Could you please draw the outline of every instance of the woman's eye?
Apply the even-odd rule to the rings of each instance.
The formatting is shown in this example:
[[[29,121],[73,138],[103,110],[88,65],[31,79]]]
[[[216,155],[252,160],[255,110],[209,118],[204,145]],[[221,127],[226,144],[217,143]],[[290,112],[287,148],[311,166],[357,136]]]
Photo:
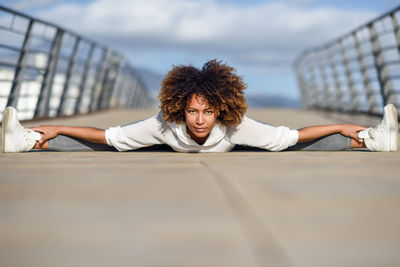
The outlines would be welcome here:
[[[191,114],[195,114],[196,112],[193,110],[192,110],[187,111]]]
[[[209,110],[204,113],[208,114],[212,114],[214,112],[210,110]]]

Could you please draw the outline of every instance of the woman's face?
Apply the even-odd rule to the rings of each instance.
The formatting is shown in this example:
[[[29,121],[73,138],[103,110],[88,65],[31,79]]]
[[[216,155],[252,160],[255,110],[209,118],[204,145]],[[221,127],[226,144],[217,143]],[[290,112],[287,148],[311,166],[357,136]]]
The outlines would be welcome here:
[[[202,145],[205,142],[214,126],[217,116],[216,111],[208,103],[203,97],[194,94],[187,102],[185,110],[185,116],[187,128],[187,132],[193,140]]]

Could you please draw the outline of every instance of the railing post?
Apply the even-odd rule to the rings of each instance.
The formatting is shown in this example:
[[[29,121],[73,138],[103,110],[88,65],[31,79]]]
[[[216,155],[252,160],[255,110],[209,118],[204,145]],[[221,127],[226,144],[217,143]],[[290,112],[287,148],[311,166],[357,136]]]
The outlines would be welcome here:
[[[7,103],[7,106],[12,106],[16,108],[17,108],[18,101],[20,90],[24,75],[28,53],[29,53],[29,48],[31,40],[33,24],[34,23],[33,19],[29,19],[29,21],[25,35],[24,39],[19,55],[18,61],[15,69],[13,83],[12,81],[12,86],[10,92]]]
[[[133,101],[135,93],[135,83],[136,83],[135,79],[131,79],[127,81],[128,94],[127,99],[125,106],[127,108],[132,108],[133,106]],[[130,68],[128,71],[130,72]]]
[[[109,49],[107,48],[103,50],[103,54],[99,65],[97,70],[96,77],[91,93],[89,109],[91,111],[96,110],[98,109],[98,105],[101,92],[103,89],[103,77],[105,74],[106,67],[108,55],[109,55]]]
[[[391,16],[393,27],[393,29],[396,41],[397,48],[399,56],[400,58],[400,26],[398,21],[395,15],[395,13],[392,13]]]
[[[127,83],[125,74],[126,70],[126,66],[123,62],[120,67],[120,71],[115,85],[117,89],[115,91],[115,97],[117,100],[117,106],[118,108],[122,107],[124,102],[126,101],[127,95]]]
[[[43,81],[40,92],[35,112],[35,117],[39,117],[49,115],[49,109],[51,94],[51,90],[53,83],[56,71],[62,39],[64,31],[60,29],[58,29],[54,37],[51,48],[47,63],[46,69],[44,74]]]
[[[132,82],[132,89],[133,91],[131,100],[130,107],[134,108],[137,107],[137,97],[139,89],[139,85],[137,79],[134,79]],[[135,75],[132,70],[129,71],[133,74],[130,75]]]
[[[317,52],[316,51],[318,62],[318,64],[320,71],[319,71],[321,75],[323,91],[324,91],[324,98],[326,99],[324,107],[328,109],[333,109],[332,96],[329,90],[329,86],[326,75],[325,68],[322,57],[323,52],[322,50]]]
[[[391,83],[390,76],[387,70],[385,60],[380,45],[379,40],[374,23],[369,24],[370,40],[373,47],[373,52],[374,64],[377,71],[378,79],[380,87],[380,94],[381,92],[383,107],[388,103],[389,98],[393,93],[393,86]]]
[[[104,72],[101,89],[97,103],[97,108],[95,109],[103,109],[105,108],[105,104],[104,102],[105,97],[108,92],[109,88],[109,78],[112,67],[112,57],[111,55],[107,63],[107,66]]]
[[[132,87],[133,81],[132,79],[128,79],[129,68],[128,66],[125,70],[124,75],[124,87],[125,95],[124,97],[125,99],[123,103],[123,107],[128,108],[132,95]],[[123,97],[122,95],[121,97]]]
[[[57,114],[58,115],[62,115],[66,108],[67,95],[72,75],[75,67],[77,56],[77,54],[80,42],[80,37],[76,37],[75,40],[72,53],[70,56],[70,59],[68,65],[66,77],[62,93],[60,99],[60,103],[58,107]]]
[[[345,70],[348,88],[349,88],[350,92],[351,99],[350,100],[351,106],[351,110],[359,112],[360,110],[360,103],[358,97],[357,91],[355,87],[354,81],[353,81],[351,69],[349,64],[344,45],[344,41],[343,39],[339,41],[341,54],[343,63]]]
[[[79,93],[77,99],[75,103],[75,108],[74,106],[75,113],[80,113],[80,109],[82,101],[83,96],[85,91],[88,79],[88,74],[92,64],[92,62],[95,46],[93,43],[91,43],[89,52],[86,60],[83,74],[81,78],[81,82],[79,88]]]
[[[361,48],[360,43],[356,34],[357,33],[353,33],[352,35],[357,53],[357,57],[359,65],[363,80],[364,89],[368,105],[367,110],[371,113],[376,113],[379,109],[375,95],[372,87],[370,78],[368,74],[367,68],[363,54]]]
[[[329,62],[331,70],[333,75],[334,81],[334,86],[336,93],[336,106],[335,108],[340,111],[345,111],[346,109],[346,101],[344,93],[343,93],[341,84],[339,78],[335,62],[333,50],[333,45],[332,45],[327,48],[328,52]]]
[[[310,80],[308,83],[310,86],[309,90],[310,88],[312,98],[311,107],[320,107],[319,102],[320,94],[318,86],[316,81],[316,77],[311,57],[313,53],[314,52],[310,52],[307,56],[307,65],[310,75]]]
[[[119,88],[118,87],[118,83],[120,79],[120,74],[122,66],[122,62],[120,57],[119,56],[117,61],[116,59],[113,65],[112,64],[113,67],[110,72],[109,85],[108,94],[106,98],[106,106],[105,106],[107,109],[111,107],[111,101],[113,100],[113,96],[116,95],[118,96],[118,92]],[[118,97],[117,100],[119,101]]]
[[[390,14],[391,20],[392,20],[393,30],[395,37],[398,54],[399,58],[400,56],[400,27],[397,19],[394,12]],[[388,101],[393,104],[397,105],[398,109],[400,106],[399,100],[394,93],[394,91],[392,91],[392,93],[390,96]],[[393,90],[394,90],[393,86],[392,89]],[[400,113],[400,109],[398,112]]]

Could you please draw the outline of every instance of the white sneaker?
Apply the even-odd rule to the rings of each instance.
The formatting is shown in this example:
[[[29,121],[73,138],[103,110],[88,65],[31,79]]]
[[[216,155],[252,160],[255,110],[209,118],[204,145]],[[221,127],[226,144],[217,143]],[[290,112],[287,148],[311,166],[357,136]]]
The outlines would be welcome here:
[[[398,124],[397,113],[396,109],[393,104],[389,104],[384,107],[384,115],[382,120],[377,126],[373,128],[369,128],[360,132],[358,136],[359,138],[363,139],[366,146],[368,150],[375,151],[397,151],[398,145]]]
[[[41,139],[41,134],[30,129],[24,128],[19,122],[17,116],[17,110],[12,107],[7,107],[3,113],[2,132],[2,151],[6,153],[9,152],[20,152],[27,151],[33,148],[36,142]]]

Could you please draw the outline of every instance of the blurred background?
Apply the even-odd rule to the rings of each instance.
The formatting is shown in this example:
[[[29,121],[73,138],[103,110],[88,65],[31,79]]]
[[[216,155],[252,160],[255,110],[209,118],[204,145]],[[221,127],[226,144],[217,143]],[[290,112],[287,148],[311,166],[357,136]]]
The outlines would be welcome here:
[[[0,266],[61,267],[68,266],[246,266],[353,267],[400,266],[400,153],[372,153],[362,150],[349,152],[301,151],[274,153],[240,150],[229,153],[170,153],[156,148],[135,153],[89,152],[56,152],[0,153]],[[207,60],[216,58],[234,66],[248,85],[249,117],[275,125],[284,125],[292,128],[337,123],[357,123],[373,127],[379,120],[383,106],[393,102],[400,111],[400,7],[398,1],[304,0],[265,1],[257,0],[0,0],[0,121],[3,109],[9,105],[17,107],[19,117],[25,126],[44,124],[107,127],[137,121],[154,115],[160,82],[173,65],[190,64],[200,68]],[[84,116],[68,115],[91,113]]]
[[[216,58],[234,66],[248,85],[247,96],[251,107],[277,106],[295,108],[300,106],[300,93],[297,87],[292,65],[294,60],[304,49],[324,43],[350,31],[398,5],[398,0],[365,1],[357,0],[284,0],[280,1],[258,0],[243,1],[237,0],[19,0],[2,0],[0,4],[37,18],[45,20],[111,47],[123,53],[132,63],[149,89],[153,98],[159,92],[159,84],[165,74],[173,65],[190,64],[200,68],[207,60]]]

